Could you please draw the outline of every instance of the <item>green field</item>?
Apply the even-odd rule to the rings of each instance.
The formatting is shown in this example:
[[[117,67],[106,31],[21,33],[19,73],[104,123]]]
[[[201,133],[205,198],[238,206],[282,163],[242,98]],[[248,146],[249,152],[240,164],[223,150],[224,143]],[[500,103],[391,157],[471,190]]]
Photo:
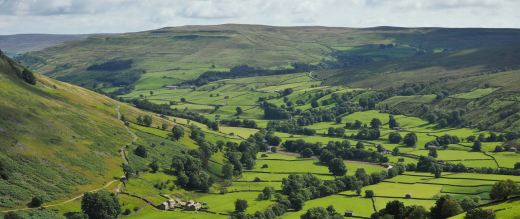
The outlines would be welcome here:
[[[452,96],[453,98],[470,99],[480,98],[481,97],[492,93],[501,88],[488,88],[484,89],[477,89],[473,91],[466,93],[457,94]]]

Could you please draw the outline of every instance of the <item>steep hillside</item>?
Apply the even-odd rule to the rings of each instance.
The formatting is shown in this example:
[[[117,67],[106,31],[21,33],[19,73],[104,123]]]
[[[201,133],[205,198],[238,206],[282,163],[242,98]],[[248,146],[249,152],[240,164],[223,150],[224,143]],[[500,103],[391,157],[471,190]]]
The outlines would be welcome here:
[[[237,65],[247,65],[272,69],[291,68],[290,63],[295,61],[309,63],[325,62],[328,66],[343,65],[337,63],[338,55],[345,55],[346,62],[355,65],[365,62],[357,59],[379,61],[412,56],[419,54],[487,46],[518,45],[520,41],[520,31],[513,29],[454,29],[432,28],[401,28],[383,27],[362,29],[322,27],[279,27],[255,25],[219,25],[215,26],[190,26],[170,28],[134,33],[129,33],[116,37],[93,36],[83,40],[63,43],[40,51],[17,57],[18,61],[32,69],[54,78],[79,85],[103,88],[114,87],[106,91],[113,91],[119,84],[113,86],[114,81],[102,78],[115,73],[128,73],[145,72],[129,82],[139,89],[150,89],[159,88],[165,84],[172,84],[196,78],[205,71],[225,71]],[[121,68],[104,71],[88,71],[87,68],[95,64],[132,59],[131,68]]]
[[[60,82],[35,73],[36,85],[31,85],[18,78],[14,69],[24,69],[4,55],[0,53],[0,159],[2,178],[0,182],[0,209],[25,207],[30,200],[37,195],[42,195],[52,203],[57,203],[77,196],[91,190],[98,189],[122,175],[121,166],[123,159],[120,151],[122,147],[131,142],[133,138],[117,118],[116,104],[107,97],[79,87]],[[135,109],[119,103],[128,117],[142,113]],[[168,122],[155,117],[153,126]]]

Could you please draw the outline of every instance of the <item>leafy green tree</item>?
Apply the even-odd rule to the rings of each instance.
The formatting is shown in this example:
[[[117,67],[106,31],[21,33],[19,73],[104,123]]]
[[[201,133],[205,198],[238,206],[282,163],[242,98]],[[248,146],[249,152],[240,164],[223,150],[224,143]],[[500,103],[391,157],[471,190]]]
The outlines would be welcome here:
[[[243,114],[242,113],[243,111],[241,107],[236,107],[236,109],[237,115]]]
[[[135,173],[135,171],[131,165],[127,164],[123,164],[123,171],[125,175],[126,180],[129,180],[131,175]]]
[[[385,214],[393,215],[395,219],[404,219],[405,214],[406,210],[404,203],[397,200],[395,200],[387,203],[385,210]]]
[[[174,125],[173,130],[172,128],[173,137],[175,140],[179,140],[182,136],[183,138],[185,133],[183,127],[179,125]]]
[[[249,206],[247,201],[245,200],[237,199],[235,203],[235,211],[238,212],[242,212],[246,211],[246,210]]]
[[[330,160],[334,159],[335,157],[335,155],[333,153],[326,149],[323,149],[321,152],[320,157],[319,155],[319,160],[323,163],[324,163],[328,164]]]
[[[222,167],[222,172],[225,178],[230,179],[234,178],[233,177],[233,166],[231,164],[227,163],[223,166]]]
[[[263,193],[259,193],[258,196],[258,200],[261,200],[259,201],[264,200],[264,196]]]
[[[391,129],[395,127],[399,127],[399,123],[395,120],[393,116],[389,119],[389,128]]]
[[[404,143],[408,146],[413,146],[417,143],[418,139],[416,134],[413,132],[406,134],[404,138]]]
[[[48,197],[48,196],[40,194],[41,195],[38,195],[32,198],[31,203],[32,207],[40,207],[44,202],[48,202],[52,200]]]
[[[300,154],[301,156],[305,158],[309,158],[313,156],[314,155],[313,152],[310,148],[307,148],[303,150]]]
[[[314,108],[319,107],[319,103],[315,100],[314,99],[311,103],[311,107]]]
[[[143,125],[143,120],[142,115],[138,115],[137,119],[136,117],[137,124],[141,125],[142,123]]]
[[[356,148],[359,149],[364,149],[365,148],[363,143],[359,141],[356,145]]]
[[[150,95],[153,96],[154,92],[152,91],[150,91]]]
[[[377,118],[373,118],[370,123],[371,124],[371,128],[374,129],[378,129],[381,125],[382,124],[380,120]]]
[[[393,157],[394,156],[398,156],[400,153],[399,148],[397,147],[395,147],[392,152]]]
[[[464,196],[462,200],[459,201],[459,204],[464,211],[467,211],[474,208],[478,206],[479,203],[477,203],[472,199],[466,196]]]
[[[304,199],[302,195],[299,194],[295,197],[291,198],[290,203],[293,209],[295,209],[297,211],[301,210],[303,208],[305,200]]]
[[[497,182],[492,186],[491,191],[489,195],[491,199],[496,200],[506,200],[509,196],[513,195],[518,194],[520,193],[518,186],[516,182],[510,179],[506,179],[508,180],[501,180]]]
[[[168,124],[163,123],[161,128],[163,129],[161,130],[165,130],[169,128]]]
[[[347,168],[345,164],[342,159],[338,158],[335,158],[329,161],[329,172],[335,175],[336,176],[344,176],[347,172]]]
[[[431,149],[428,154],[428,156],[430,156],[436,158],[438,157],[438,154],[436,149]]]
[[[120,205],[118,197],[116,195],[105,190],[101,190],[95,193],[86,192],[83,197],[81,203],[81,208],[84,213],[88,215],[89,218],[104,219],[112,219],[117,217],[122,211],[121,205]]]
[[[398,143],[402,140],[402,136],[397,132],[392,132],[389,134],[389,138],[388,136],[390,143],[398,144],[396,143]]]
[[[448,218],[456,215],[461,213],[462,211],[462,209],[458,203],[453,200],[447,200],[443,203],[442,208],[442,214],[443,218]]]
[[[299,217],[302,219],[330,219],[334,218],[338,218],[333,216],[336,214],[338,214],[332,207],[333,212],[329,211],[329,208],[326,209],[322,207],[314,207],[309,209]],[[341,216],[340,214],[340,218],[344,218]]]
[[[338,117],[337,116],[335,120],[337,124],[341,124],[342,122],[342,118],[343,117],[339,116]]]
[[[441,165],[437,164],[432,164],[428,170],[430,173],[435,175],[435,178],[437,178],[441,177],[443,171],[443,167]]]
[[[436,202],[435,206],[431,207],[430,210],[429,218],[432,219],[444,219],[442,212],[443,205],[447,200],[451,200],[453,198],[449,195],[441,195],[436,201]]]
[[[139,156],[143,158],[146,158],[147,156],[147,150],[145,146],[141,145],[136,148],[134,153]]]
[[[473,145],[472,148],[473,151],[481,151],[482,145],[480,141],[479,140],[475,140]]]
[[[272,195],[276,192],[275,191],[274,187],[265,187],[263,190],[263,194],[265,199],[271,199]]]
[[[429,213],[423,206],[413,205],[409,211],[410,213],[407,218],[408,219],[424,219],[428,218],[428,213]]]
[[[520,168],[520,162],[516,162],[518,163],[515,163],[514,168],[515,169],[519,170]]]
[[[177,179],[178,185],[182,186],[180,187],[185,187],[187,186],[189,182],[189,177],[184,173],[186,172],[180,171],[179,172]]]
[[[9,211],[11,212],[7,212],[4,216],[3,218],[6,219],[24,219],[18,215],[18,214],[13,211]]]
[[[179,99],[182,101],[180,102],[184,102],[182,103],[186,102],[186,99],[184,98]]]
[[[490,212],[486,211],[481,208],[473,208],[475,209],[468,210],[464,218],[465,219],[494,219],[496,218],[496,214],[494,212]]]
[[[374,195],[374,191],[372,190],[365,190],[365,196],[368,198],[372,198]]]
[[[123,116],[122,114],[120,118],[122,121],[126,121],[125,118],[124,114]]]
[[[34,85],[36,84],[36,79],[33,73],[29,70],[25,68],[24,69],[22,72],[22,78],[25,82],[29,84]]]
[[[145,115],[143,118],[143,124],[148,127],[150,127],[152,125],[153,121],[152,115],[151,117],[150,115]]]
[[[155,160],[148,165],[149,167],[150,168],[151,168],[153,172],[157,172],[159,170],[160,166],[158,162],[156,161],[158,160]]]

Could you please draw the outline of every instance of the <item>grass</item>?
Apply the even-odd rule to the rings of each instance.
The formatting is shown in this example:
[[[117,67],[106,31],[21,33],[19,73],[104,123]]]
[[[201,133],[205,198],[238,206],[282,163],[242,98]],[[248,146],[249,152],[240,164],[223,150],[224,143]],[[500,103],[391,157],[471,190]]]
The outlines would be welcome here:
[[[275,199],[267,200],[257,200],[257,195],[258,197],[259,192],[240,192],[236,193],[229,193],[222,195],[212,195],[203,197],[196,200],[196,201],[201,202],[206,202],[209,207],[211,211],[219,213],[227,213],[225,214],[235,213],[235,208],[234,203],[238,199],[242,199],[247,201],[249,206],[245,213],[248,214],[252,214],[257,211],[264,211],[268,207],[276,203]]]
[[[362,193],[363,195],[365,190],[373,190],[376,196],[386,196],[399,198],[400,197],[405,198],[405,195],[412,192],[413,198],[420,198],[429,199],[433,197],[441,191],[442,185],[420,184],[407,184],[391,183],[383,182],[378,184],[369,186],[363,187],[361,195]],[[342,192],[348,194],[352,192]]]
[[[393,198],[388,198],[376,197],[375,200],[377,210],[385,208],[387,203],[392,201],[397,200],[404,203],[405,206],[409,206],[418,205],[422,206],[426,209],[428,209],[433,206],[435,206],[435,201],[437,200],[423,200],[411,199],[397,198],[399,199]]]
[[[297,212],[287,212],[279,218],[290,219],[296,219],[300,218],[300,215],[304,213],[309,209],[313,207],[322,207],[326,208],[328,205],[333,205],[337,212],[343,213],[348,210],[354,211],[356,216],[370,217],[370,216],[374,211],[371,199],[358,197],[352,197],[340,195],[333,195],[325,197],[316,199],[305,202],[303,209]]]
[[[428,180],[433,178],[433,176],[422,176],[424,177],[416,176],[401,175],[388,179],[384,180],[390,182],[394,182],[413,183],[419,183],[424,182]]]
[[[520,198],[515,198],[517,199],[512,199],[502,202],[494,203],[486,206],[482,208],[484,209],[493,209],[495,210],[496,218],[519,218],[520,206]],[[452,219],[463,219],[466,214],[467,213],[463,213],[458,215],[451,218]]]
[[[497,88],[493,88],[477,89],[473,91],[466,93],[462,93],[451,96],[453,98],[470,99],[474,99],[479,98],[486,95],[490,94],[499,89],[500,89],[498,86]]]
[[[189,211],[181,212],[180,210],[170,211],[163,211],[156,209],[155,208],[151,206],[147,206],[143,211],[137,214],[132,216],[132,218],[154,219],[169,218],[192,219],[194,218],[199,219],[221,218],[223,219],[228,218],[228,216],[222,215],[218,215],[208,213],[200,212],[195,212]]]

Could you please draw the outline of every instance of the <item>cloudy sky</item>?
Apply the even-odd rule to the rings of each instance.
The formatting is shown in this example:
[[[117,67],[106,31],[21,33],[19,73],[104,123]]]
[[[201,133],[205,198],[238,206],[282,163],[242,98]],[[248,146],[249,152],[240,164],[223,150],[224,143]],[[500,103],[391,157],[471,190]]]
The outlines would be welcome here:
[[[474,27],[497,28],[520,28],[520,0],[0,0],[0,35],[28,33],[50,33],[69,34],[92,33],[117,33],[141,31],[170,26],[223,24],[227,23],[260,24],[279,26],[305,26],[309,25],[351,27],[396,26],[409,27]]]

